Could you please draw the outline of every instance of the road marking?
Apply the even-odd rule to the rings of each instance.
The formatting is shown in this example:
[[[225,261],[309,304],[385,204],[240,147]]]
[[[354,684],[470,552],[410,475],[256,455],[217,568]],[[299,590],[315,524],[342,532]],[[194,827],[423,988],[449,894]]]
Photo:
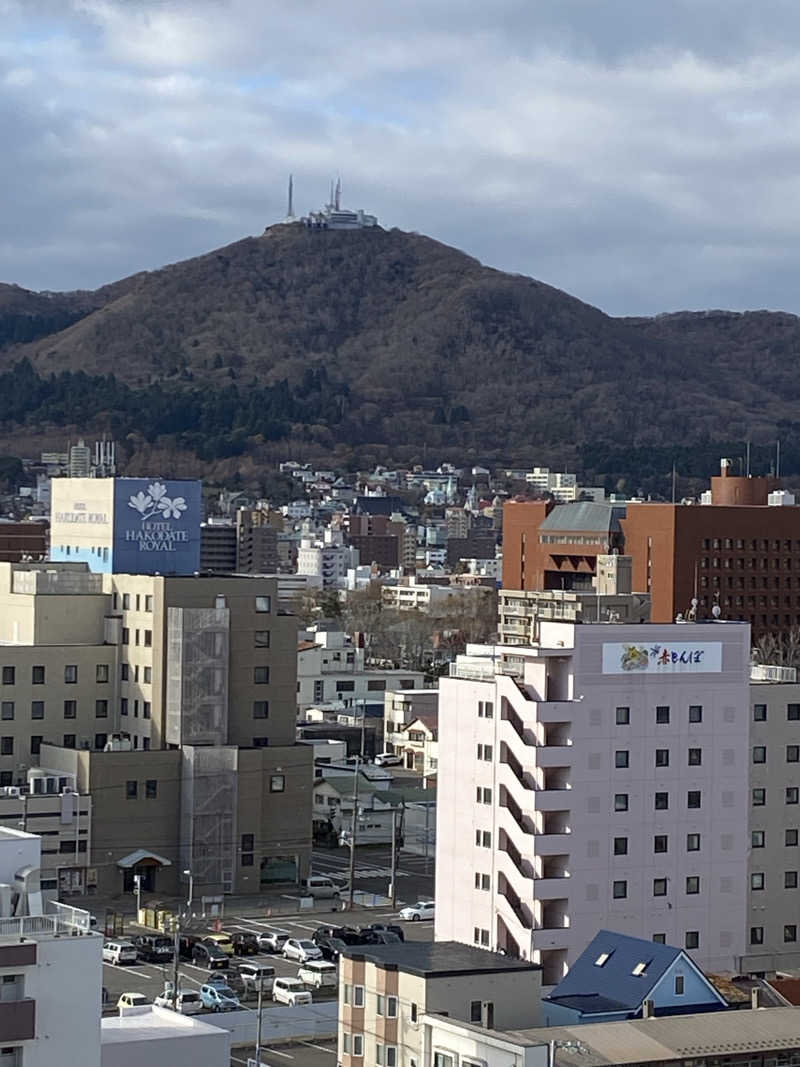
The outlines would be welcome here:
[[[104,966],[119,970],[125,973],[139,976],[152,981],[152,975],[145,971],[140,971],[130,966],[122,966],[106,962]]]
[[[335,1056],[337,1051],[338,1050],[329,1048],[310,1042],[305,1041],[301,1041],[297,1043],[322,1051],[327,1052]]]
[[[271,1055],[277,1055],[286,1058],[292,1059],[296,1058],[293,1055],[285,1053],[273,1048],[262,1048],[262,1053],[266,1052]]]
[[[243,1060],[231,1054],[230,1059],[234,1062],[245,1065],[247,1067],[248,1062],[247,1060]],[[263,1065],[263,1059],[262,1062]]]

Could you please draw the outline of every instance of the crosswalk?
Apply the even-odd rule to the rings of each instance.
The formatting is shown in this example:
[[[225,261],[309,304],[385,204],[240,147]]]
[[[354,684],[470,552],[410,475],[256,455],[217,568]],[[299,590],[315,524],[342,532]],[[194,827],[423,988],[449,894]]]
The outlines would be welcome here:
[[[340,854],[329,851],[319,850],[314,850],[312,854],[312,868],[315,873],[349,875],[349,851],[344,851]],[[390,866],[368,865],[359,862],[357,857],[355,872],[356,879],[364,879],[377,878],[388,879],[392,876]],[[395,875],[399,878],[421,873],[425,862],[424,858],[416,855],[408,856],[404,854]]]

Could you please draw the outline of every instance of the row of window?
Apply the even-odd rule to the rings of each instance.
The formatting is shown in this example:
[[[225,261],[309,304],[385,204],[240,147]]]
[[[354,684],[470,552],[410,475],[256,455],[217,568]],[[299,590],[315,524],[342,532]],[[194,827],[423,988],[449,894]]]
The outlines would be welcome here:
[[[784,831],[784,847],[797,847],[800,843],[800,831],[796,828],[786,828]],[[763,848],[766,844],[766,834],[764,830],[753,830],[751,833],[751,848]]]
[[[661,725],[670,725],[671,708],[665,704],[655,707],[655,723]],[[617,706],[615,710],[615,719],[616,725],[631,725],[630,706]],[[688,721],[693,724],[702,723],[703,719],[703,705],[688,705]]]
[[[493,718],[493,702],[489,701],[478,701],[478,717],[490,719]]]
[[[484,761],[491,761],[493,757],[493,746],[485,744],[477,744],[477,759]]]
[[[147,799],[157,799],[158,793],[158,784],[157,780],[149,779],[145,781],[144,796]],[[126,799],[138,799],[139,795],[139,782],[136,780],[126,780]]]
[[[753,709],[753,720],[759,722],[763,722],[767,721],[767,704],[754,704]],[[789,703],[787,706],[787,713],[786,715],[787,721],[800,721],[800,703]]]
[[[14,756],[14,737],[0,737],[0,755]],[[31,735],[29,741],[29,749],[32,756],[40,755],[41,746],[44,741],[44,735]],[[93,746],[95,751],[103,751],[108,740],[108,733],[95,733]],[[74,749],[77,747],[77,734],[70,733],[62,735],[62,747]],[[0,772],[0,786],[13,785],[12,772]],[[146,737],[142,739],[142,746],[145,751],[150,750],[150,739]],[[138,736],[133,736],[133,748],[137,750],[139,740]]]
[[[800,788],[793,786],[785,787],[784,799],[786,805],[795,805],[800,803]],[[767,794],[766,788],[760,787],[752,789],[751,793],[752,799],[752,806],[765,806]]]
[[[752,762],[755,764],[765,764],[767,761],[767,750],[766,746],[754,746],[752,750]],[[785,762],[800,762],[800,745],[787,745],[785,748]]]
[[[120,676],[122,681],[127,681],[131,680],[131,665],[126,662],[120,662]],[[143,682],[150,685],[152,678],[152,668],[149,666],[143,666]],[[132,665],[132,680],[137,683],[139,682],[139,673],[140,669],[138,665]]]
[[[139,699],[128,700],[129,698],[124,697],[120,699],[120,714],[128,717],[131,706],[133,711],[133,717],[139,717],[139,707],[140,703]],[[148,720],[151,716],[151,703],[148,701],[142,701],[142,717]],[[107,705],[107,701],[99,702]]]
[[[614,880],[612,886],[612,895],[614,899],[627,899],[628,891],[628,880]],[[668,878],[664,877],[654,878],[652,893],[653,897],[667,896]],[[700,893],[700,876],[686,876],[685,881],[685,894],[690,895],[696,895]]]
[[[488,873],[475,872],[474,877],[474,887],[479,890],[486,891],[490,891],[491,887],[491,877]]]
[[[706,538],[702,540],[702,548],[706,550],[713,549],[718,550],[723,549],[730,550],[735,549],[740,551],[747,549],[751,551],[761,550],[778,552],[782,550],[787,552],[796,551],[800,552],[800,541],[793,541],[789,539],[739,539],[728,538]]]
[[[141,631],[138,628],[134,630],[134,644],[138,646],[141,643],[145,647],[152,647],[152,631],[148,629]],[[126,646],[131,644],[130,638],[131,630],[127,627],[123,627],[121,634],[121,644]]]
[[[764,945],[764,926],[755,926],[750,928],[750,945]],[[793,943],[797,941],[798,928],[796,924],[786,924],[783,928],[783,939],[784,943]]]
[[[17,670],[16,666],[1,666],[0,671],[0,676],[3,685],[16,685]],[[38,685],[46,683],[46,665],[31,665],[31,684]],[[78,684],[78,665],[68,664],[64,666],[64,684]],[[95,668],[95,682],[100,683],[109,683],[109,664],[97,664]]]
[[[618,856],[628,856],[629,838],[622,836],[613,838],[613,855]],[[666,834],[654,835],[653,842],[653,852],[659,854],[667,853],[669,849],[669,840]],[[701,851],[701,835],[697,833],[687,833],[686,838],[686,852],[692,852]]]
[[[142,611],[142,605],[145,612],[152,613],[153,609],[153,596],[148,594],[135,594],[135,599],[132,600],[132,594],[128,593],[123,593],[121,597],[121,605],[123,610],[131,610],[132,604],[135,604],[135,611]],[[116,592],[112,594],[112,606],[115,611],[119,609],[120,601],[119,595]]]
[[[0,706],[0,721],[13,721],[16,717],[16,703],[12,701],[1,701]],[[31,701],[31,720],[44,720],[46,713],[46,701]],[[63,718],[68,719],[76,719],[78,712],[78,702],[74,700],[64,700],[63,705]],[[108,718],[109,701],[105,699],[96,699],[95,704],[95,718]],[[150,704],[145,702],[146,711],[145,718],[150,718]]]
[[[702,557],[700,561],[700,569],[721,569],[734,569],[742,570],[746,568],[752,570],[758,569],[765,570],[771,569],[776,570],[792,570],[793,561],[790,557],[783,560],[776,557],[769,558],[765,557],[752,557],[721,557]]]
[[[660,811],[669,810],[670,796],[668,792],[656,792],[654,796],[654,810]],[[614,797],[614,812],[625,812],[629,811],[629,794],[625,793],[617,793]],[[695,810],[701,808],[701,790],[689,790],[687,793],[687,808]]]
[[[378,1067],[397,1067],[398,1062],[397,1046],[383,1044],[377,1041],[375,1052],[375,1062]],[[344,1032],[342,1040],[342,1049],[344,1053],[355,1058],[364,1057],[364,1041],[363,1034]]]
[[[670,749],[655,749],[655,767],[660,768],[669,767],[670,763]],[[627,769],[630,765],[630,755],[629,750],[615,750],[615,767],[618,769]],[[702,766],[702,749],[698,748],[688,748],[687,761],[688,766]]]
[[[766,876],[764,872],[752,872],[750,879],[750,887],[752,891],[763,891],[766,887]],[[784,883],[783,887],[786,889],[797,889],[799,884],[798,871],[796,870],[784,871]]]

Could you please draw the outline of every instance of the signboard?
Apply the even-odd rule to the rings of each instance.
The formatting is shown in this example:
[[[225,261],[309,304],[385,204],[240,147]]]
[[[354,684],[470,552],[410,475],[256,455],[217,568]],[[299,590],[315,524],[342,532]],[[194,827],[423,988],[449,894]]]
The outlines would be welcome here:
[[[147,574],[192,574],[200,569],[200,531],[202,516],[201,485],[199,481],[163,481],[159,479],[125,479],[115,479],[114,508],[113,569],[115,573]]]
[[[718,642],[708,643],[640,643],[604,643],[602,650],[602,674],[664,674],[687,673],[720,673],[722,669],[722,644]]]

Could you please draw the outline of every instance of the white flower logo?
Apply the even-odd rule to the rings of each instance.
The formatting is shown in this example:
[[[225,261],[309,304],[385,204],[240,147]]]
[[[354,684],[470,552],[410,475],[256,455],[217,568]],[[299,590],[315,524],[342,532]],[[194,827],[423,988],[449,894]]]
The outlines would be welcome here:
[[[172,499],[165,497],[158,501],[157,506],[166,519],[173,518],[177,520],[181,518],[181,513],[187,509],[187,505],[183,497],[176,497]]]
[[[171,498],[167,495],[168,489],[163,483],[155,482],[148,486],[148,494],[141,490],[129,498],[128,506],[138,512],[143,522],[155,516],[166,519],[180,519],[188,507],[184,497],[178,496]]]

